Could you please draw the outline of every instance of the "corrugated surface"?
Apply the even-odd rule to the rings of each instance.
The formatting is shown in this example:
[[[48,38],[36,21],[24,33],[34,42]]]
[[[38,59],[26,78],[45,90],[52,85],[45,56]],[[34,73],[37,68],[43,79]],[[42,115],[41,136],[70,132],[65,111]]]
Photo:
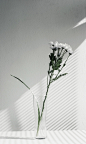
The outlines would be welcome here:
[[[0,132],[0,144],[86,144],[86,131],[82,130],[83,131],[77,130],[78,131],[72,130],[74,131],[69,130],[67,131],[47,131],[47,138],[43,140],[40,140],[34,139],[34,135],[33,132],[26,131],[25,133],[25,131],[19,132],[21,131],[17,132]]]

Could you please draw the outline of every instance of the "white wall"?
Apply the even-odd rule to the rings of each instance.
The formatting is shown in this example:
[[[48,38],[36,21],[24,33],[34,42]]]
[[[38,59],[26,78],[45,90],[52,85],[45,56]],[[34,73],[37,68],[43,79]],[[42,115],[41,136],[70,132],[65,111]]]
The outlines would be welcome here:
[[[83,0],[82,1],[78,0],[70,1],[72,0],[59,0],[61,1],[53,0],[47,0],[49,1],[41,0],[32,1],[28,0],[12,0],[4,1],[6,0],[0,1],[0,119],[5,122],[5,117],[7,114],[7,118],[9,122],[9,129],[15,130],[19,130],[20,128],[19,124],[17,121],[16,115],[15,106],[14,106],[17,101],[21,99],[21,95],[23,95],[27,90],[22,84],[18,82],[9,75],[12,74],[19,77],[25,81],[28,85],[28,86],[32,87],[40,81],[46,76],[48,68],[48,61],[49,63],[48,55],[50,51],[48,43],[50,40],[54,41],[59,40],[57,41],[66,43],[70,44],[73,48],[74,51],[84,40],[86,36],[85,33],[85,24],[75,29],[70,29],[85,17],[85,1]],[[7,123],[1,124],[3,130],[3,126],[8,129],[8,127]]]
[[[49,90],[47,102],[47,114],[46,125],[48,130],[64,130],[82,129],[86,130],[86,113],[85,115],[86,107],[86,98],[85,94],[86,84],[86,72],[85,74],[86,64],[85,62],[86,58],[86,47],[85,49],[86,43],[86,39],[75,51],[73,54],[69,59],[66,66],[62,72],[63,73],[67,72],[68,74],[55,82],[51,85]],[[22,95],[21,96],[15,103],[8,108],[0,112],[0,118],[1,116],[0,123],[0,130],[34,130],[34,126],[35,122],[33,107],[33,97],[30,91],[28,90],[27,92]],[[47,79],[45,76],[41,81],[32,87],[31,89],[35,95],[37,94],[44,95],[46,91],[46,87]]]
[[[78,105],[79,103],[79,112],[78,116],[79,122],[79,129],[83,129],[86,130],[86,38],[85,40],[80,46],[78,49],[79,56],[78,57],[78,83],[79,81],[78,85],[79,83],[78,87],[79,85],[78,91],[78,95],[79,99],[78,103],[79,101]]]

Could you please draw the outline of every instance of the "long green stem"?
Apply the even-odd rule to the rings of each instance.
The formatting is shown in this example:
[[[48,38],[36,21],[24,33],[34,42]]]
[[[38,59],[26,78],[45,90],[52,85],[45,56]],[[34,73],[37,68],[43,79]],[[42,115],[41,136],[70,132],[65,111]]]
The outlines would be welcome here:
[[[47,96],[49,89],[51,83],[52,83],[51,79],[52,81],[52,78],[54,70],[53,71],[50,77],[49,84],[48,83],[48,76],[47,79],[47,89],[44,101],[43,102],[42,113],[41,111],[40,119],[38,121],[37,134],[38,134],[40,124],[40,120],[41,121],[44,109],[45,102],[47,98]],[[69,56],[68,56],[63,65],[60,71],[57,72],[59,73],[55,76],[58,77],[59,74],[63,68],[66,64],[67,60],[68,60]],[[50,67],[49,68],[50,70]]]
[[[38,112],[38,123],[36,137],[38,134],[40,124],[43,114],[45,102],[47,98],[47,96],[49,89],[52,77],[52,74],[51,77],[49,81],[49,85],[47,81],[47,89],[45,97],[43,103],[42,111],[40,117]]]

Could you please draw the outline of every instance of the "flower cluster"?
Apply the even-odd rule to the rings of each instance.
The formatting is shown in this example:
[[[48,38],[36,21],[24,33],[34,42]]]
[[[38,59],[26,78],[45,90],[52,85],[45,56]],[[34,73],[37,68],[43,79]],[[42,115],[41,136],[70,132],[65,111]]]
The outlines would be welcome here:
[[[52,41],[50,43],[49,41],[50,47],[52,50],[50,54],[49,55],[50,62],[49,63],[48,76],[50,79],[50,83],[54,82],[56,80],[61,77],[66,75],[68,73],[61,74],[63,73],[60,73],[63,68],[63,66],[64,68],[69,57],[73,52],[73,51],[70,45],[69,45],[65,43],[66,44],[60,43],[57,42],[57,40],[54,44]],[[68,55],[65,61],[63,63],[63,58],[66,53],[68,53]],[[56,71],[56,73],[58,74],[54,75]]]
[[[65,49],[65,51],[67,51],[70,55],[74,52],[73,51],[70,45],[69,45],[65,43],[66,44],[60,43],[59,44],[57,40],[54,44],[51,40],[49,43],[50,44],[50,48],[53,50],[61,49]]]

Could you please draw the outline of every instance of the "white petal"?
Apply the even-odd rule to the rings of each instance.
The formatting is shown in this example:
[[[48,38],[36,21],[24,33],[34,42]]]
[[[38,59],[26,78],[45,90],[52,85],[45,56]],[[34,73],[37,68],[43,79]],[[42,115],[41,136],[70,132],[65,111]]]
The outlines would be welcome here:
[[[55,48],[54,44],[51,40],[49,43],[50,44],[50,48],[53,49]]]
[[[48,43],[51,45],[55,44],[51,41]]]
[[[50,47],[51,49],[55,49],[55,46],[51,45]]]
[[[59,43],[58,47],[61,48],[63,47],[63,44],[61,43]]]
[[[68,52],[72,54],[73,52],[72,48],[70,47]]]
[[[56,48],[58,48],[58,44],[59,44],[57,40],[54,45],[55,45]]]
[[[66,44],[61,44],[61,47],[65,48],[66,46]]]

